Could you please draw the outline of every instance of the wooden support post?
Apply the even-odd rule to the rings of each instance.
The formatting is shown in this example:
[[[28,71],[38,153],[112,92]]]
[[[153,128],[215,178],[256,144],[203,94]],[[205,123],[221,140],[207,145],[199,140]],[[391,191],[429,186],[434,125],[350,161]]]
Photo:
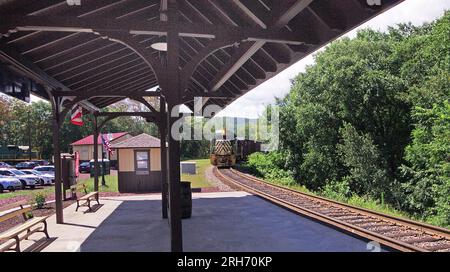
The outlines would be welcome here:
[[[103,188],[104,187],[106,186],[105,175],[105,161],[104,161],[106,153],[104,149],[103,141],[102,139],[101,150],[101,155],[102,159],[101,163],[102,175],[101,174],[102,178],[101,184]],[[101,138],[103,138],[103,135],[101,133],[101,128],[98,129]]]
[[[168,188],[169,202],[169,217],[171,232],[171,247],[173,252],[180,252],[183,250],[182,241],[182,232],[181,209],[181,197],[180,174],[180,142],[172,137],[170,132],[168,134],[168,142],[169,154],[168,152],[169,162],[168,164],[169,168],[169,184]],[[170,131],[173,124],[177,121],[178,117],[173,117],[169,116],[169,124],[168,131]],[[174,105],[169,104],[169,112],[171,112],[174,106]]]
[[[160,112],[161,116],[159,125],[160,135],[160,146],[161,146],[160,150],[161,154],[160,153],[161,161],[161,179],[162,187],[161,185],[162,199],[162,218],[167,218],[168,216],[167,212],[168,206],[167,207],[168,189],[168,181],[167,176],[168,178],[167,157],[167,148],[166,144],[167,140],[167,123],[168,123],[165,99],[161,96],[160,103]]]
[[[93,119],[94,127],[94,135],[93,133],[94,141],[94,166],[94,191],[99,191],[99,172],[98,153],[98,134],[97,117],[98,116],[94,115],[94,121]]]
[[[60,109],[58,98],[54,98],[54,103],[52,103],[53,107],[53,115],[54,113],[53,122],[53,147],[54,151],[53,155],[55,171],[55,195],[56,217],[56,223],[60,224],[64,223],[63,213],[62,192],[62,183],[61,176],[62,178],[61,167],[61,163],[60,140],[60,126],[61,122]]]
[[[170,24],[167,36],[167,58],[165,83],[163,89],[166,88],[165,98],[167,99],[169,120],[167,130],[168,134],[169,154],[169,182],[168,191],[169,199],[168,203],[169,207],[169,216],[171,236],[171,248],[172,252],[181,252],[183,249],[181,210],[181,197],[180,174],[180,141],[171,136],[171,130],[178,118],[178,113],[175,117],[170,116],[174,109],[180,102],[182,97],[180,88],[179,53],[179,40],[178,17],[177,5],[176,0],[167,0],[168,8],[167,13]]]

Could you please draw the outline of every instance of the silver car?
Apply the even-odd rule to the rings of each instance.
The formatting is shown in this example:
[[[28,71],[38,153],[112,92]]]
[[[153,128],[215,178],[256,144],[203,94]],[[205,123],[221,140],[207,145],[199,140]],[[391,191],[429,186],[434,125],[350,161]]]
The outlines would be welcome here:
[[[21,181],[19,179],[10,177],[0,177],[0,193],[3,193],[4,190],[7,190],[11,192],[15,191],[17,189],[21,189],[22,185]]]
[[[16,178],[20,180],[22,186],[20,187],[23,189],[27,188],[25,187],[35,188],[35,186],[40,185],[41,181],[41,180],[38,176],[34,175],[28,175],[23,172],[16,169],[13,169],[4,168],[0,169],[0,177],[12,177]]]
[[[55,175],[55,171],[54,166],[38,166],[33,169],[34,170],[35,170],[43,174],[48,174]]]
[[[55,182],[55,178],[54,175],[50,174],[47,174],[39,172],[40,171],[25,169],[27,170],[20,170],[20,171],[30,175],[35,175],[41,179],[41,181],[40,185],[51,185]]]
[[[0,162],[0,168],[14,168],[12,166],[7,163],[3,162]]]

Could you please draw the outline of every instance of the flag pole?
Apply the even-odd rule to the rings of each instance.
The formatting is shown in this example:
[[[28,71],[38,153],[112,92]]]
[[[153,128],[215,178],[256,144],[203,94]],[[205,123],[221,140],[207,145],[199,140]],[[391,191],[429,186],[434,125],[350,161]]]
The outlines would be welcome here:
[[[105,141],[103,137],[103,136],[102,132],[100,135],[101,135],[102,141],[102,180],[101,182],[103,187],[106,186],[105,177],[105,168],[104,159],[105,155],[103,154],[105,154],[104,149],[104,143]]]

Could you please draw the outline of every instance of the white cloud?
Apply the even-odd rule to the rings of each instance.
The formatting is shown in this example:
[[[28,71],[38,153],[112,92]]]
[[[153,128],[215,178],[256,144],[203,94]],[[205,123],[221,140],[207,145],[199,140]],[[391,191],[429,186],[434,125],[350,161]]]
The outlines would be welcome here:
[[[315,63],[311,54],[305,58],[294,64],[281,73],[252,90],[235,101],[218,114],[218,116],[230,116],[254,118],[261,114],[264,109],[264,106],[275,102],[275,97],[283,97],[290,91],[290,80],[294,78],[298,73],[305,71],[306,66]],[[407,0],[402,3],[346,34],[345,37],[355,37],[358,30],[365,28],[370,28],[382,31],[386,31],[388,27],[400,23],[405,23],[410,22],[416,25],[420,25],[426,22],[430,22],[442,16],[445,10],[450,8],[450,0]]]

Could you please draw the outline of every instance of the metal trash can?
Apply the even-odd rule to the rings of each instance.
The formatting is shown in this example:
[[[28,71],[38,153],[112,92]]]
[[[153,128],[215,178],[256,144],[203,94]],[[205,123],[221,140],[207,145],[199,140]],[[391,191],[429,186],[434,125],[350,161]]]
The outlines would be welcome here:
[[[181,203],[182,217],[183,219],[188,218],[190,218],[192,214],[192,196],[191,183],[186,181],[181,181]]]

